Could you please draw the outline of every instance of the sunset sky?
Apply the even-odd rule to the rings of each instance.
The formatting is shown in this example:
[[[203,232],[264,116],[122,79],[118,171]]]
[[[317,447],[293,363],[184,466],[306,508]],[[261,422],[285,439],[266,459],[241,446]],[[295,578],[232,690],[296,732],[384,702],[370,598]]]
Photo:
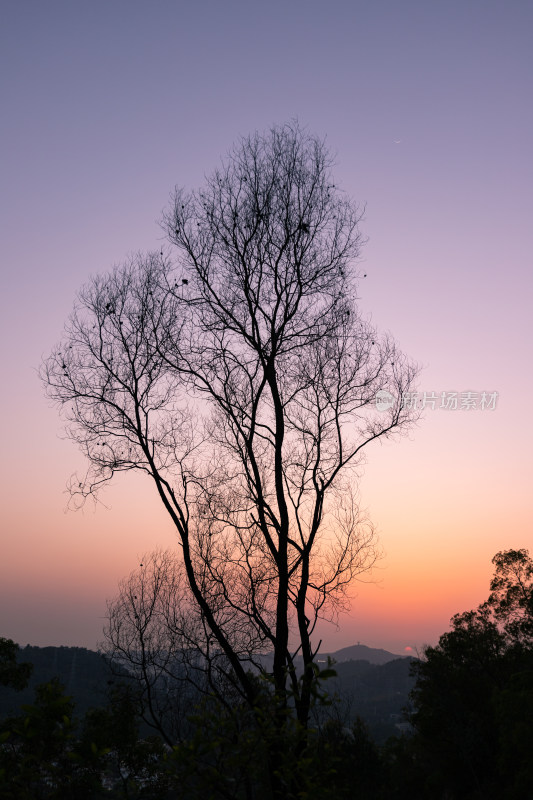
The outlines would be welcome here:
[[[505,548],[533,548],[533,346],[533,223],[533,58],[532,54],[533,4],[524,0],[373,1],[327,2],[293,0],[202,2],[118,0],[4,2],[0,13],[2,290],[1,294],[2,402],[0,634],[23,644],[96,646],[101,637],[106,600],[147,551],[175,546],[175,537],[145,478],[123,475],[105,492],[104,506],[66,513],[66,481],[84,462],[72,443],[64,439],[58,412],[45,397],[37,376],[38,364],[58,340],[78,289],[93,275],[107,270],[133,252],[160,248],[164,238],[158,223],[175,184],[197,188],[239,136],[293,119],[324,138],[336,155],[335,179],[342,189],[366,208],[362,229],[368,240],[363,252],[365,279],[359,286],[360,310],[422,366],[419,392],[498,392],[496,407],[466,411],[428,408],[408,438],[368,448],[359,499],[378,530],[385,556],[367,583],[358,585],[350,615],[320,630],[327,650],[358,642],[400,653],[436,642],[453,615],[486,600],[494,553]]]

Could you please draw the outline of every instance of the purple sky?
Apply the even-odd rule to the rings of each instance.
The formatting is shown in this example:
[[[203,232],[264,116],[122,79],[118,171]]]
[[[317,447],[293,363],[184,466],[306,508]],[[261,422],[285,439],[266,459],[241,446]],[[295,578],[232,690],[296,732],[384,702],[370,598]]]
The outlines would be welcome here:
[[[420,391],[498,391],[496,411],[428,411],[408,440],[370,450],[360,496],[380,532],[386,556],[373,584],[364,585],[340,631],[325,629],[324,640],[331,649],[358,641],[395,650],[437,640],[452,615],[486,599],[493,553],[511,547],[532,547],[532,361],[533,61],[531,43],[533,4],[525,2],[302,2],[102,2],[19,2],[3,3],[0,30],[2,102],[2,407],[0,633],[22,643],[95,645],[100,636],[106,600],[144,552],[173,543],[172,535],[144,482],[123,478],[107,493],[106,508],[64,515],[66,479],[81,463],[73,445],[62,439],[58,414],[45,399],[35,370],[58,338],[77,291],[92,273],[104,271],[131,252],[161,247],[162,235],[157,223],[175,184],[198,187],[238,136],[295,118],[326,139],[337,155],[336,181],[366,208],[364,266],[368,276],[360,286],[361,308],[380,328],[390,330],[407,353],[423,365]]]

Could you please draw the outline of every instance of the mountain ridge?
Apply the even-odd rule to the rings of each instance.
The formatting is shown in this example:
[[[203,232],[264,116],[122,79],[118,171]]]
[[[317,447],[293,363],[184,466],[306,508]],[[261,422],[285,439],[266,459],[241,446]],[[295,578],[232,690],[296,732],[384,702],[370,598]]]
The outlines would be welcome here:
[[[337,663],[342,663],[348,661],[367,661],[372,664],[381,665],[400,658],[404,658],[407,656],[392,653],[392,652],[379,648],[372,648],[362,644],[358,643],[332,652],[319,653],[318,661],[320,662],[325,658],[330,657]]]
[[[409,701],[409,694],[414,684],[410,666],[415,659],[409,656],[399,656],[383,649],[368,647],[359,643],[330,652],[320,653],[317,662],[322,669],[327,666],[328,655],[332,658],[336,676],[329,678],[326,687],[336,707],[335,714],[350,726],[358,716],[365,721],[377,741],[385,741],[387,737],[395,733],[395,725]],[[28,645],[18,650],[17,661],[33,663],[34,669],[27,688],[19,692],[7,687],[0,686],[0,719],[20,712],[22,705],[34,703],[35,686],[56,677],[65,687],[66,693],[75,700],[75,717],[81,719],[90,708],[106,706],[108,693],[117,680],[105,658],[95,651],[80,647],[54,646],[41,648]],[[261,659],[266,670],[271,668],[272,654],[265,654]],[[296,668],[300,673],[304,667],[302,657],[295,659]]]

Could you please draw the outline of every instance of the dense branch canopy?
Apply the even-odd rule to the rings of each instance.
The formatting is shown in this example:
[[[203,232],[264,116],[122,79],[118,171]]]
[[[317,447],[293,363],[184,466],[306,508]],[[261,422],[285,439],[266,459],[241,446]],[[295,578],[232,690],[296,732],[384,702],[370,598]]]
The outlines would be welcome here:
[[[343,608],[348,584],[373,565],[377,552],[373,530],[358,509],[356,483],[364,447],[408,428],[413,413],[401,400],[411,388],[417,372],[388,336],[382,337],[356,310],[354,264],[361,246],[360,210],[332,183],[330,158],[323,143],[292,124],[241,140],[199,192],[176,191],[163,222],[177,258],[156,254],[137,256],[107,276],[93,279],[81,293],[61,344],[44,364],[43,375],[51,396],[62,405],[70,433],[90,462],[88,474],[71,485],[74,501],[91,496],[118,471],[140,469],[150,476],[178,534],[188,589],[208,631],[226,657],[246,698],[254,694],[241,662],[264,647],[273,649],[275,690],[282,695],[289,679],[301,719],[305,722],[310,700],[310,682],[299,685],[294,667],[296,652],[311,666],[318,644],[310,641],[317,619]],[[384,411],[376,404],[377,394],[389,391],[392,403]]]

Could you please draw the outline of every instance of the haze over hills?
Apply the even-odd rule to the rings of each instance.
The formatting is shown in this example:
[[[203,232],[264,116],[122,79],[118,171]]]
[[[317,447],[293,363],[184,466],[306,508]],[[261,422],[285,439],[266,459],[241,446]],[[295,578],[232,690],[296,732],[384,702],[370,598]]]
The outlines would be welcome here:
[[[348,726],[358,716],[365,720],[376,739],[384,739],[394,732],[394,727],[408,703],[408,697],[414,682],[410,674],[411,658],[394,654],[382,649],[372,648],[359,643],[330,653],[321,653],[317,660],[321,668],[326,668],[328,656],[333,659],[336,677],[328,679],[324,687],[333,698],[339,701],[337,712]],[[112,673],[106,658],[94,651],[77,647],[35,647],[28,645],[18,651],[18,661],[33,663],[33,672],[27,688],[20,692],[0,686],[0,718],[17,713],[22,705],[34,703],[35,687],[57,677],[75,703],[75,715],[80,718],[92,707],[105,706],[109,689],[116,685],[117,675]],[[271,655],[264,655],[262,661],[267,670],[271,667]],[[301,667],[297,658],[296,667]]]
[[[406,656],[401,656],[379,648],[372,648],[358,643],[335,651],[325,652],[319,652],[316,660],[319,665],[327,665],[328,656],[336,664],[353,661],[363,661],[374,666],[380,666],[395,660],[406,658]],[[272,654],[268,653],[261,657],[262,664],[268,669],[272,667],[273,659]],[[297,668],[301,667],[302,663],[301,657],[297,656],[295,660],[295,664]]]
[[[83,716],[90,707],[104,705],[106,698],[107,681],[112,679],[110,669],[104,658],[98,652],[78,647],[39,647],[28,645],[18,650],[17,659],[18,663],[32,663],[33,670],[27,687],[19,692],[0,685],[0,718],[16,712],[24,704],[33,703],[36,686],[57,678],[65,688],[67,694],[72,696],[75,701],[78,716]]]

